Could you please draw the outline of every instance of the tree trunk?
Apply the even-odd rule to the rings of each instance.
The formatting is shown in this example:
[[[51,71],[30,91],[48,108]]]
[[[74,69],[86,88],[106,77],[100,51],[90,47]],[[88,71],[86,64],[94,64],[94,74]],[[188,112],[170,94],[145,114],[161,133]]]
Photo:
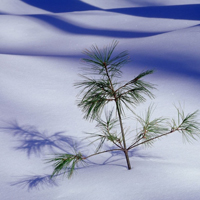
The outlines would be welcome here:
[[[131,168],[130,159],[129,161],[128,151],[126,149],[124,152],[126,158],[128,170],[132,169]]]
[[[123,150],[126,158],[128,170],[132,169],[131,168],[131,166],[129,158],[128,151],[126,145],[124,130],[122,121],[121,117],[120,108],[119,110],[118,100],[116,96],[116,92],[115,91],[110,77],[108,72],[107,65],[105,62],[104,65],[108,79],[110,83],[111,90],[112,90],[116,105],[116,107],[117,111],[120,124],[121,131],[123,143]]]
[[[132,169],[131,168],[131,166],[129,158],[128,151],[126,145],[125,137],[123,125],[120,112],[119,108],[118,103],[119,102],[115,101],[116,103],[117,111],[119,119],[121,131],[122,137],[123,142],[124,152],[126,158],[128,170]]]

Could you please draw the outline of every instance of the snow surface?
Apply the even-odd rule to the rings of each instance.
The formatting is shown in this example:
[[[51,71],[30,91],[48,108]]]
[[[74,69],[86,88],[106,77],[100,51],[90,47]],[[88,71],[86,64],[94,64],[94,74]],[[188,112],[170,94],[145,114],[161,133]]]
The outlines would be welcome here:
[[[187,112],[192,112],[200,108],[200,78],[200,58],[199,54],[200,42],[200,0],[72,0],[0,0],[0,7],[0,115],[0,154],[1,158],[0,167],[0,195],[2,200],[87,200],[188,200],[200,200],[200,140],[195,141],[191,144],[181,142],[182,138],[178,133],[161,139],[151,148],[137,148],[130,153],[133,170],[127,171],[124,156],[120,154],[110,154],[100,155],[90,160],[90,165],[79,169],[73,178],[69,180],[61,176],[57,178],[55,182],[48,180],[53,168],[44,161],[54,152],[62,152],[69,149],[73,138],[79,148],[87,153],[92,151],[94,147],[84,147],[85,143],[81,141],[84,136],[84,131],[94,130],[94,124],[83,120],[81,111],[76,107],[76,96],[78,91],[74,89],[73,83],[79,79],[78,75],[81,64],[82,51],[94,44],[102,47],[110,43],[115,39],[119,41],[117,51],[128,50],[132,61],[124,67],[124,80],[129,80],[142,71],[148,69],[155,69],[156,73],[146,78],[157,85],[156,98],[153,102],[157,105],[157,115],[175,117],[176,113],[173,104],[183,103]],[[140,113],[144,106],[141,105],[138,110]],[[148,100],[145,107],[153,101]],[[131,119],[128,123],[132,124]]]

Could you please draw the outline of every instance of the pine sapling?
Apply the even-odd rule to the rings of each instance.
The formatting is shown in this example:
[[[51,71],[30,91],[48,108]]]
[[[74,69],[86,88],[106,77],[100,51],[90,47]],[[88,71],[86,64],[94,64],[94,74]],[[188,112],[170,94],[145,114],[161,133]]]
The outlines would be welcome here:
[[[132,169],[128,152],[133,149],[141,145],[151,145],[159,138],[179,131],[187,140],[191,139],[196,139],[200,132],[200,124],[197,120],[197,111],[186,115],[185,114],[182,108],[176,108],[178,115],[177,120],[173,119],[170,121],[162,117],[152,118],[153,106],[150,105],[144,117],[134,114],[136,120],[140,123],[140,128],[135,131],[130,133],[133,137],[131,140],[126,138],[124,119],[128,110],[134,113],[134,108],[138,106],[141,103],[145,102],[147,97],[154,98],[152,91],[156,87],[151,83],[142,80],[147,76],[153,74],[154,70],[148,70],[144,71],[129,81],[124,83],[120,81],[122,74],[121,68],[129,61],[128,52],[124,51],[114,56],[114,51],[118,44],[117,40],[110,43],[112,44],[100,49],[96,46],[92,46],[89,50],[87,49],[83,52],[86,57],[82,59],[85,64],[83,69],[85,73],[80,75],[81,79],[79,82],[75,83],[75,87],[81,89],[78,101],[78,107],[80,107],[86,120],[96,121],[97,125],[98,133],[88,133],[88,138],[93,139],[93,144],[99,141],[96,150],[93,154],[86,156],[79,152],[72,154],[59,154],[48,161],[53,163],[54,170],[51,177],[56,176],[63,172],[67,172],[69,178],[78,167],[78,163],[83,163],[88,159],[97,155],[114,151],[120,151],[124,153],[127,165],[127,169]],[[116,147],[105,150],[101,150],[105,142],[109,142]],[[101,113],[105,112],[105,118],[104,120]],[[104,111],[109,109],[109,111]]]

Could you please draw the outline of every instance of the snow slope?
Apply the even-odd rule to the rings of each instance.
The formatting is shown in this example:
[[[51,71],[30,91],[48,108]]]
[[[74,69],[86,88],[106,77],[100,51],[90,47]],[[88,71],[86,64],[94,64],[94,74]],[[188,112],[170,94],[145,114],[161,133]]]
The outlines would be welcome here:
[[[191,144],[183,143],[181,135],[175,134],[161,139],[151,148],[138,148],[131,152],[131,161],[133,169],[128,172],[123,154],[106,154],[92,158],[89,166],[79,169],[76,175],[70,180],[61,176],[54,181],[49,179],[52,169],[50,165],[45,163],[45,159],[55,152],[68,151],[72,144],[72,137],[76,141],[78,148],[88,153],[95,147],[84,147],[85,143],[80,140],[84,137],[84,131],[92,131],[95,125],[82,119],[82,114],[75,104],[77,92],[72,85],[79,79],[78,74],[81,65],[82,51],[94,44],[102,47],[110,43],[115,39],[119,41],[117,51],[129,50],[131,61],[124,68],[124,80],[129,80],[142,71],[148,69],[155,69],[156,73],[146,78],[157,85],[156,99],[152,101],[157,105],[157,115],[174,117],[176,113],[173,104],[183,103],[187,112],[192,112],[200,108],[200,83],[200,58],[199,54],[200,42],[200,0],[194,0],[133,0],[13,0],[0,0],[0,106],[0,154],[1,158],[0,167],[0,195],[2,200],[67,200],[94,200],[114,200],[118,199],[129,200],[200,200],[200,140],[195,141]],[[141,112],[143,105],[137,109]],[[152,102],[148,100],[145,106]]]

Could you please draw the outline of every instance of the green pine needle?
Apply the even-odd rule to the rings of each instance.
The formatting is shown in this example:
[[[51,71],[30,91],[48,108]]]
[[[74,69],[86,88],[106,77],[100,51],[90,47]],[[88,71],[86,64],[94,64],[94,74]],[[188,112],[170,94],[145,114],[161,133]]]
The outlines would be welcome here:
[[[118,43],[117,41],[114,41],[109,45],[100,50],[97,46],[93,46],[90,50],[85,50],[84,53],[87,57],[82,60],[88,64],[84,69],[91,74],[96,76],[92,78],[85,75],[80,75],[83,80],[76,83],[75,82],[75,86],[82,89],[79,96],[78,106],[80,107],[85,114],[84,117],[87,119],[94,120],[95,118],[100,116],[105,106],[112,101],[115,101],[118,105],[119,110],[121,114],[125,115],[124,107],[131,109],[131,107],[136,105],[146,100],[146,96],[152,98],[154,97],[151,90],[155,89],[154,85],[146,82],[142,80],[142,78],[153,73],[153,70],[148,70],[141,73],[130,81],[120,87],[120,81],[116,81],[122,74],[121,68],[124,64],[128,62],[128,52],[124,51],[116,55],[113,55],[115,49]]]
[[[100,49],[95,45],[94,45],[89,49],[84,50],[83,52],[87,57],[82,59],[85,64],[88,66],[83,68],[87,73],[94,74],[106,75],[104,68],[105,64],[108,66],[108,71],[113,75],[121,76],[121,71],[120,69],[124,64],[128,62],[128,55],[127,51],[124,51],[120,53],[115,56],[113,56],[113,53],[118,44],[118,41],[114,40],[111,44],[107,46],[102,49]]]
[[[172,130],[176,130],[182,133],[184,139],[186,139],[186,141],[190,142],[190,138],[191,139],[197,140],[195,139],[200,136],[200,124],[197,119],[198,115],[198,110],[192,113],[185,115],[184,111],[183,110],[180,105],[180,108],[176,107],[177,113],[178,113],[177,120],[173,119],[172,118],[171,128]]]
[[[138,115],[136,115],[136,118],[139,123],[140,123],[141,127],[142,127],[140,132],[137,134],[136,141],[140,142],[143,141],[148,141],[148,140],[150,141],[143,144],[147,145],[152,145],[154,141],[155,140],[151,140],[151,139],[156,137],[165,133],[170,130],[167,128],[166,127],[167,119],[162,117],[157,118],[153,119],[152,120],[152,115],[154,110],[154,106],[152,105],[151,104],[148,108],[144,118]]]
[[[68,174],[68,178],[71,178],[75,170],[78,165],[79,162],[83,163],[83,157],[81,153],[79,153],[74,155],[70,154],[58,154],[55,158],[51,159],[48,160],[48,163],[53,163],[53,166],[54,170],[51,176],[51,178],[56,176],[63,172],[64,174],[66,173]]]
[[[108,113],[106,111],[105,116],[105,121],[98,117],[96,120],[97,122],[96,128],[98,128],[100,133],[85,133],[91,135],[86,138],[87,139],[95,138],[96,139],[92,141],[91,144],[97,142],[95,141],[100,141],[97,147],[95,152],[97,153],[102,147],[105,141],[109,141],[113,143],[114,144],[119,147],[121,142],[121,139],[113,129],[115,129],[118,124],[118,121],[115,117],[114,119],[112,118],[113,110],[112,111]]]

